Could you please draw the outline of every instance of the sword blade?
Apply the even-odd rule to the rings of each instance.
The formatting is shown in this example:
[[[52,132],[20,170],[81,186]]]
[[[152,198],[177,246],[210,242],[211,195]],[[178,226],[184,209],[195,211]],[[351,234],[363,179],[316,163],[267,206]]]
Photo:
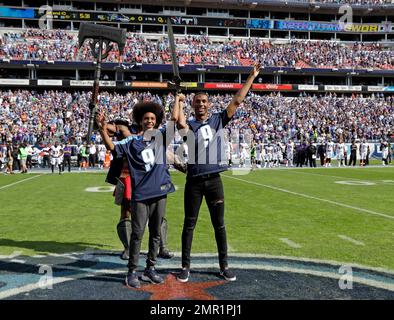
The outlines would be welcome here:
[[[176,52],[175,40],[174,37],[172,24],[169,17],[167,20],[167,25],[168,37],[169,41],[170,49],[172,64],[173,72],[174,76],[176,79],[180,79],[179,68]]]

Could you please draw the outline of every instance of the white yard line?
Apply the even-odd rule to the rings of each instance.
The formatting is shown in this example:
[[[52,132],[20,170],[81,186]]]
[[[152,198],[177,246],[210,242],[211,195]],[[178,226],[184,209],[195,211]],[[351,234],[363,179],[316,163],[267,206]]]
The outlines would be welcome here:
[[[291,173],[303,174],[312,175],[321,176],[326,177],[339,178],[343,180],[344,179],[354,180],[361,181],[361,180],[364,181],[364,180],[356,178],[353,178],[341,176],[329,175],[314,173],[307,172],[303,172],[296,170],[292,171],[288,171]]]
[[[296,243],[291,240],[290,240],[287,238],[279,238],[280,241],[288,245],[289,247],[297,249],[301,248],[302,246]]]
[[[22,253],[22,251],[15,251],[9,255],[0,255],[0,259],[12,259],[17,257],[21,255]]]
[[[290,194],[310,199],[328,203],[338,206],[340,206],[357,211],[377,216],[383,217],[389,219],[394,220],[394,216],[392,216],[382,213],[358,207],[353,206],[338,202],[322,198],[320,198],[305,194],[292,191],[285,189],[259,183],[225,175],[222,176],[231,179],[258,186]]]
[[[38,177],[43,176],[41,175],[43,174],[27,178],[13,183],[3,186],[0,187],[0,190],[10,187],[23,182],[34,179]]]
[[[362,242],[354,239],[345,235],[339,235],[337,236],[343,240],[347,241],[359,246],[365,246],[365,243]]]
[[[9,261],[15,263],[25,264],[27,262],[24,260],[17,259],[13,259]]]

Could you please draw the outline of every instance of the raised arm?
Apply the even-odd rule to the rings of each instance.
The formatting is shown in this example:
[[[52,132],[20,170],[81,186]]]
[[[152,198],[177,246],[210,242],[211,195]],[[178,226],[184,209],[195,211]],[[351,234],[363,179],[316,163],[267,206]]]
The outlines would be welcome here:
[[[172,114],[171,120],[172,120],[177,123],[177,129],[179,130],[188,128],[185,117],[183,107],[184,109],[185,96],[182,94],[177,94],[175,97],[175,101]]]
[[[108,133],[108,125],[106,121],[105,120],[104,115],[100,114],[98,114],[96,118],[97,126],[98,124],[100,134],[103,140],[105,147],[106,145],[107,150],[113,151],[115,149],[115,145],[113,143],[111,138]]]
[[[236,93],[227,108],[227,114],[230,119],[235,113],[237,108],[243,101],[251,87],[255,78],[257,77],[261,69],[261,64],[259,63],[255,63],[251,72],[245,83],[241,89]]]

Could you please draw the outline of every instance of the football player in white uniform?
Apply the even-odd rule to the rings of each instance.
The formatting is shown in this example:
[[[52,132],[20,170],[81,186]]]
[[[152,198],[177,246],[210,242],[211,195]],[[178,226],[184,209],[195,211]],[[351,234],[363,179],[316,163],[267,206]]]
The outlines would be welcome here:
[[[63,151],[62,147],[58,144],[58,141],[56,141],[54,145],[50,147],[51,165],[51,169],[53,174],[55,166],[58,166],[59,172],[61,175],[62,167],[61,168],[62,162]]]
[[[388,161],[387,161],[389,150],[387,141],[381,140],[381,144],[380,148],[382,152],[382,164],[383,166],[388,165]]]
[[[364,166],[366,165],[366,161],[368,149],[368,146],[365,139],[362,139],[362,140],[359,146],[360,162],[360,166]]]
[[[273,167],[273,160],[274,156],[273,158],[274,149],[271,143],[269,143],[266,149],[266,163],[268,163],[268,167],[271,168]]]
[[[289,140],[286,145],[286,156],[287,160],[286,163],[286,167],[290,165],[292,167],[293,167],[294,149],[294,144],[292,140]]]
[[[345,143],[344,145],[342,138],[338,144],[337,142],[336,149],[337,159],[338,163],[338,167],[345,164],[343,163],[345,156],[346,148]]]
[[[331,167],[331,159],[333,158],[334,148],[334,144],[331,139],[332,138],[329,138],[326,144],[326,161],[325,166],[327,167]]]

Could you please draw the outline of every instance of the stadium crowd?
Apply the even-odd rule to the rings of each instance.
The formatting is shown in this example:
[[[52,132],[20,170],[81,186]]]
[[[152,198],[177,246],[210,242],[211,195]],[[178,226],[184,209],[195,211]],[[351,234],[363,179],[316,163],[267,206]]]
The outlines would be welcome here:
[[[237,111],[234,118],[227,127],[227,137],[242,147],[237,152],[241,157],[250,147],[252,140],[259,144],[269,144],[267,149],[278,150],[278,155],[287,142],[294,143],[295,154],[300,155],[310,147],[313,141],[323,145],[326,141],[345,142],[367,140],[383,141],[393,134],[394,122],[394,96],[372,95],[365,97],[361,95],[339,96],[335,94],[319,95],[310,95],[302,94],[297,97],[286,97],[279,93],[261,94],[251,92]],[[73,155],[78,155],[78,166],[86,168],[84,163],[94,167],[98,162],[103,169],[105,151],[101,145],[101,138],[97,131],[93,133],[91,142],[93,154],[82,155],[81,150],[86,147],[87,121],[89,114],[88,104],[91,96],[90,92],[45,91],[39,92],[24,90],[9,90],[0,92],[0,162],[4,163],[8,147],[14,152],[13,156],[17,159],[20,148],[30,157],[24,170],[31,167],[31,156],[41,154],[38,163],[44,167],[50,163],[50,148],[55,142],[74,145]],[[119,93],[101,92],[98,101],[99,112],[103,112],[108,119],[121,118],[131,120],[133,106],[139,101],[153,101],[159,103],[168,111],[174,100],[172,93],[162,96],[148,92],[135,92]],[[226,108],[233,96],[229,94],[213,94],[209,96],[212,104],[211,112],[218,112]],[[186,99],[186,118],[192,117],[191,102],[195,94],[187,94]],[[275,166],[274,156],[271,162],[267,160],[266,165]],[[278,156],[277,165],[283,160],[282,156]],[[175,143],[182,143],[181,139],[178,135]],[[297,160],[299,165],[305,160]]]
[[[286,97],[279,93],[259,94],[252,92],[247,97],[236,113],[235,119],[229,125],[229,130],[252,130],[256,140],[265,141],[310,138],[341,137],[348,142],[355,139],[377,140],[388,135],[394,127],[394,96],[372,95],[365,98],[361,95],[339,96],[335,94],[319,95],[302,95],[298,97]],[[90,92],[45,91],[41,92],[22,90],[0,91],[0,130],[1,142],[28,142],[29,144],[46,143],[56,140],[72,143],[81,143],[86,135],[89,111]],[[134,92],[120,93],[101,92],[99,96],[99,110],[105,113],[109,119],[120,117],[131,119],[132,106],[140,100],[157,102],[168,108],[174,99],[172,94],[161,96],[147,92]],[[231,95],[213,94],[211,98],[213,112],[221,110],[227,106],[231,99]],[[192,113],[190,107],[193,94],[186,95],[188,118]],[[93,135],[93,141],[99,139],[99,135]]]
[[[356,43],[348,45],[339,42],[323,41],[291,40],[288,44],[272,44],[258,38],[252,38],[244,40],[228,39],[222,42],[214,42],[210,37],[203,36],[188,36],[176,39],[178,56],[181,64],[247,65],[251,65],[253,60],[258,60],[265,66],[297,67],[295,66],[326,68],[338,67],[345,68],[359,68],[394,69],[394,51],[384,48],[379,44],[370,44]],[[19,33],[5,33],[0,36],[0,58],[27,60],[93,61],[90,47],[87,42],[78,52],[77,47],[77,34],[59,30],[28,29]],[[156,40],[148,39],[142,35],[128,33],[126,45],[122,59],[123,63],[143,63],[148,64],[171,63],[167,37],[160,37]],[[116,50],[111,52],[105,61],[109,62],[119,62],[119,55]]]

